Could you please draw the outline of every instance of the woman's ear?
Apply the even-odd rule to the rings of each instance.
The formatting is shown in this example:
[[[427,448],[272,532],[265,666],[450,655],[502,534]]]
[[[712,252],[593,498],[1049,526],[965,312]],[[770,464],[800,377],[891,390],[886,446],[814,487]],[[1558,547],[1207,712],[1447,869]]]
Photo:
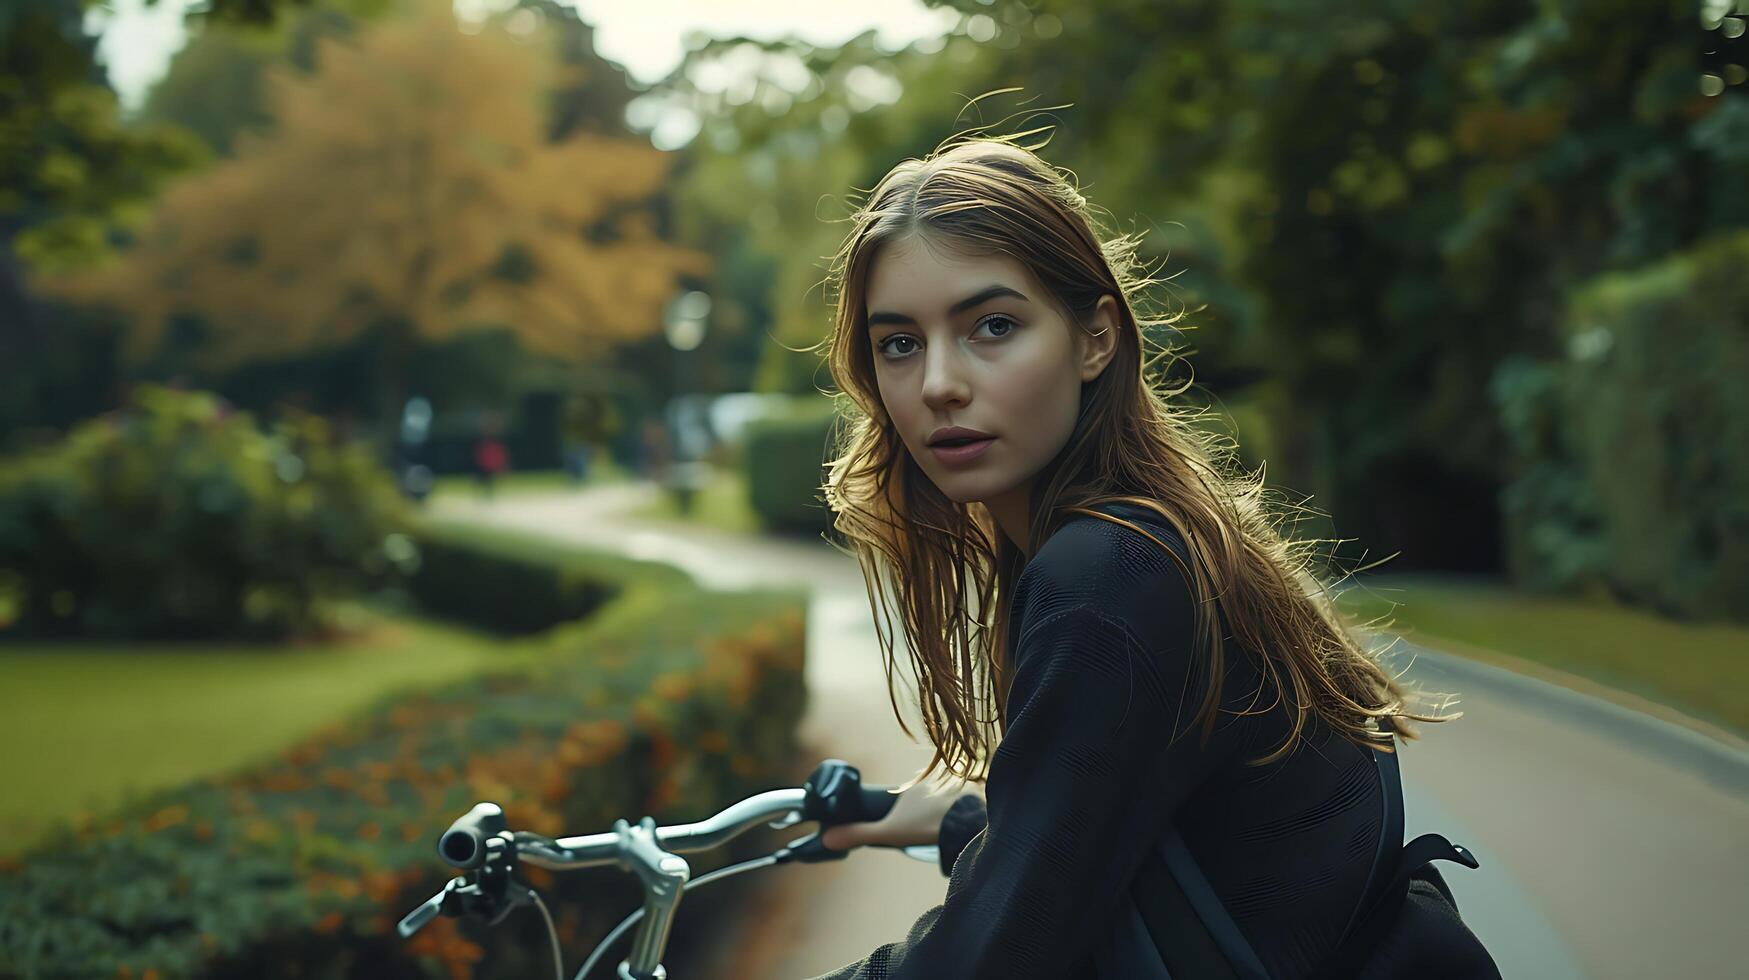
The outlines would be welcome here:
[[[1091,317],[1082,332],[1080,375],[1083,383],[1090,382],[1100,375],[1116,351],[1118,331],[1118,308],[1116,299],[1108,294],[1100,298]]]

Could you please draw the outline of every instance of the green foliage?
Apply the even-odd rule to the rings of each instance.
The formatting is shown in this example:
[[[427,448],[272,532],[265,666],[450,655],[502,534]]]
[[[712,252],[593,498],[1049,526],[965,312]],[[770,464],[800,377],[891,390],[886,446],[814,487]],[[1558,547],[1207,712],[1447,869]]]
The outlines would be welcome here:
[[[897,159],[926,152],[949,131],[968,94],[994,86],[986,55],[969,37],[954,37],[942,47],[918,45],[895,53],[882,49],[871,30],[836,49],[818,49],[798,40],[717,39],[690,53],[681,69],[653,96],[700,114],[704,128],[686,151],[690,163],[674,189],[676,230],[684,239],[723,257],[709,290],[717,302],[713,318],[730,336],[709,341],[731,357],[758,355],[755,390],[809,396],[827,382],[816,355],[803,352],[829,332],[830,314],[820,282],[846,228],[853,188],[867,188]],[[699,89],[692,80],[724,67],[738,74],[754,66],[743,97]]]
[[[652,814],[665,823],[695,818],[750,792],[793,782],[794,732],[803,708],[804,604],[791,592],[712,594],[635,586],[593,620],[555,631],[551,665],[529,674],[485,676],[384,705],[297,747],[269,766],[160,795],[113,819],[84,821],[20,860],[0,865],[0,947],[8,951],[7,969],[26,977],[143,975],[188,977],[423,976],[527,977],[549,968],[546,947],[517,916],[495,930],[459,929],[455,920],[439,919],[406,944],[391,932],[394,921],[440,887],[447,876],[431,846],[452,819],[483,798],[502,804],[513,827],[553,835],[608,829],[616,818]],[[522,873],[555,907],[568,960],[575,961],[636,899],[629,880],[613,870],[555,876],[529,868]],[[743,846],[693,858],[695,872],[748,855]]]
[[[292,10],[271,25],[209,24],[192,36],[171,61],[166,73],[151,89],[139,114],[143,120],[180,125],[194,133],[219,156],[230,156],[238,133],[270,127],[272,120],[267,108],[268,69],[288,62],[307,72],[311,67],[314,47],[321,38],[350,35],[361,16],[384,6],[381,2],[345,3],[327,0],[322,5]]]
[[[81,29],[84,4],[77,0],[23,0],[0,11],[0,63],[7,67],[0,79],[0,267],[0,283],[13,277],[15,256],[45,271],[85,266],[109,252],[111,233],[129,222],[165,178],[195,163],[201,156],[197,142],[175,129],[123,125],[114,96],[92,58],[96,42]],[[16,316],[19,311],[0,306],[0,316]]]
[[[502,532],[484,532],[472,525],[426,521],[417,533],[419,568],[406,580],[409,591],[428,612],[506,634],[536,633],[587,616],[615,596],[625,581],[663,581],[673,585],[679,577],[667,567],[559,547],[543,540]]]
[[[1174,280],[1156,300],[1194,311],[1197,376],[1230,401],[1247,378],[1270,386],[1271,480],[1315,497],[1344,537],[1433,566],[1495,561],[1499,524],[1490,500],[1505,479],[1506,438],[1478,398],[1503,359],[1557,350],[1567,293],[1600,273],[1652,261],[1720,231],[1749,225],[1749,193],[1737,177],[1749,152],[1749,103],[1738,89],[1711,100],[1698,93],[1697,45],[1708,41],[1688,0],[1559,0],[1535,4],[1480,0],[1457,3],[1107,0],[944,0],[964,18],[948,39],[886,54],[866,36],[835,50],[725,38],[694,52],[666,90],[705,118],[680,190],[685,234],[742,254],[731,303],[769,311],[778,340],[805,349],[831,329],[818,284],[845,226],[831,222],[893,164],[959,131],[990,125],[998,134],[1054,125],[1045,157],[1074,173],[1117,230],[1145,232],[1144,256]],[[817,358],[769,344],[759,383],[768,390],[807,391],[822,383]],[[736,93],[702,92],[692,83],[717,59],[759,66],[760,79]],[[966,106],[974,96],[1011,86],[1024,90]]]
[[[824,465],[833,424],[831,401],[817,397],[797,400],[790,413],[766,417],[749,424],[745,436],[744,461],[750,506],[768,528],[805,532],[820,532],[830,527],[831,516],[824,503],[822,485],[825,479]]]
[[[1749,234],[1737,232],[1634,272],[1606,275],[1575,294],[1566,316],[1567,355],[1563,360],[1504,364],[1494,384],[1503,427],[1512,436],[1516,474],[1504,497],[1516,529],[1514,559],[1524,578],[1552,587],[1600,581],[1615,592],[1678,615],[1749,617],[1749,437],[1749,284]]]
[[[335,445],[324,421],[295,413],[264,435],[249,414],[230,411],[211,396],[143,385],[126,408],[76,428],[60,445],[9,461],[0,480],[0,588],[16,633],[124,637],[272,637],[314,627],[316,599],[353,592],[391,577],[396,562],[411,557],[411,542],[398,533],[402,503],[385,470],[362,447]]]

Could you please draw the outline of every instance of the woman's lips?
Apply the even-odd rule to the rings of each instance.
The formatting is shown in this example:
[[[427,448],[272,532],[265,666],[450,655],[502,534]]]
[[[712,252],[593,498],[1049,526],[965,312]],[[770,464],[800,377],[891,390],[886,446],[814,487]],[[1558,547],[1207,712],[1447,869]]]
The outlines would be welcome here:
[[[992,437],[954,446],[938,445],[929,447],[937,459],[945,463],[958,464],[969,462],[979,457],[994,442],[996,437]]]

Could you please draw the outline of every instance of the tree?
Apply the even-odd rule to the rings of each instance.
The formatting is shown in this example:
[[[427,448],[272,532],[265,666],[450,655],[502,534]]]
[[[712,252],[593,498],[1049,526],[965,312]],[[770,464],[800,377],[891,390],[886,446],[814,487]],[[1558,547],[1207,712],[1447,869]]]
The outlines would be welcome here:
[[[535,351],[578,359],[659,329],[661,309],[681,274],[705,269],[705,257],[660,240],[648,213],[632,207],[661,188],[668,158],[641,141],[576,131],[551,143],[544,99],[564,79],[548,33],[502,17],[463,34],[444,0],[419,0],[407,16],[373,26],[351,39],[319,40],[312,74],[281,68],[270,73],[272,130],[238,135],[234,157],[169,189],[137,245],[117,264],[55,285],[68,295],[124,308],[134,317],[133,351],[152,350],[175,317],[193,315],[205,325],[204,361],[232,363],[346,342],[368,332],[381,338],[376,379],[385,410],[399,404],[407,390],[401,367],[417,338],[442,339],[483,326],[506,326]]]
[[[971,94],[987,90],[988,70],[974,42],[964,36],[892,52],[881,49],[871,30],[834,49],[818,49],[796,40],[713,39],[694,51],[652,97],[699,115],[703,129],[685,150],[686,162],[675,187],[677,235],[724,257],[711,290],[719,301],[715,318],[733,345],[724,361],[740,360],[760,390],[807,394],[830,385],[816,354],[802,353],[829,333],[830,315],[820,283],[847,227],[854,187],[867,188],[899,158],[925,154],[954,127]],[[695,79],[727,73],[747,73],[729,92],[700,86]],[[976,114],[959,121],[971,126]]]
[[[1042,105],[1066,105],[1045,156],[1074,172],[1122,229],[1147,231],[1145,260],[1167,259],[1175,303],[1191,309],[1197,378],[1226,402],[1269,417],[1286,458],[1270,458],[1272,482],[1311,492],[1344,534],[1431,566],[1497,569],[1502,528],[1496,503],[1507,452],[1484,390],[1509,354],[1553,352],[1566,294],[1600,272],[1637,266],[1749,221],[1749,195],[1735,176],[1749,152],[1749,103],[1740,87],[1708,99],[1698,86],[1707,39],[1693,4],[1682,0],[1551,0],[1547,3],[1301,0],[931,0],[963,16],[944,46],[870,58],[865,38],[831,51],[795,46],[810,76],[790,107],[760,86],[733,99],[694,99],[707,122],[688,154],[687,190],[717,215],[771,207],[769,229],[747,240],[772,261],[768,291],[781,338],[806,347],[827,329],[816,285],[836,230],[822,223],[848,186],[867,187],[891,164],[976,121],[955,116],[970,95],[1016,85]],[[858,69],[891,78],[903,93],[889,106],[854,106],[847,77]],[[1721,54],[1723,77],[1741,79],[1741,54]],[[793,390],[824,379],[790,374],[778,381]],[[842,125],[824,131],[829,110]]]
[[[165,179],[201,158],[198,142],[170,128],[124,126],[115,98],[94,58],[95,40],[82,32],[82,0],[13,0],[0,6],[0,444],[8,440],[19,422],[38,416],[64,393],[54,391],[55,373],[43,370],[45,363],[84,359],[87,347],[50,328],[43,310],[26,285],[31,269],[63,271],[96,262],[106,255]]]

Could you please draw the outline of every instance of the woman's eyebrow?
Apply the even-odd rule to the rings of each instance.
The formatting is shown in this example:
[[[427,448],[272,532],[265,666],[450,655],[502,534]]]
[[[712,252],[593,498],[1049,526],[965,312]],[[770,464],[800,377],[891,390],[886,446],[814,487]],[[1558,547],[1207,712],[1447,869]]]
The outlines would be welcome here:
[[[989,286],[951,305],[946,314],[951,317],[999,297],[1012,297],[1024,302],[1030,302],[1025,295],[1006,285],[997,284]],[[882,324],[915,324],[915,320],[903,314],[891,312],[872,312],[867,319],[867,324],[871,327]]]

